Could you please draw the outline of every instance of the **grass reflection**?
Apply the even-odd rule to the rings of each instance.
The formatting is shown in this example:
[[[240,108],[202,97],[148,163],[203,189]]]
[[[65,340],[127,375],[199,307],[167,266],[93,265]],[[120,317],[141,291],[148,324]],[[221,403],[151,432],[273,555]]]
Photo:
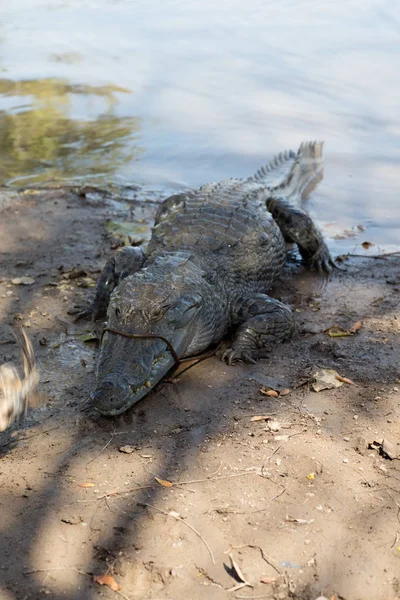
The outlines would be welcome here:
[[[4,79],[0,80],[0,97],[15,97],[14,108],[10,111],[0,110],[0,145],[2,156],[0,167],[0,181],[5,182],[15,180],[19,182],[28,176],[35,181],[42,182],[47,180],[68,179],[90,175],[112,175],[124,163],[131,162],[141,153],[135,138],[140,126],[140,119],[133,117],[122,117],[115,114],[119,94],[131,93],[127,90],[113,85],[95,86],[73,84],[63,80],[47,78],[35,80],[15,81]],[[87,117],[80,119],[71,118],[72,106],[79,107],[79,112],[88,115],[93,109],[94,103],[101,105],[101,113],[94,118]],[[82,104],[82,96],[87,96],[88,103]]]

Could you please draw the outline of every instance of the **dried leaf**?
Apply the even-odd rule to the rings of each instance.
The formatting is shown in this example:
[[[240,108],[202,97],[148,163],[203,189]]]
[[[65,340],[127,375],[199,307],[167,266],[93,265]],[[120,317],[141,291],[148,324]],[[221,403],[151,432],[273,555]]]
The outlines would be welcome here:
[[[386,458],[388,458],[391,460],[395,459],[397,456],[397,452],[394,444],[389,441],[384,439],[382,442],[381,451],[382,455]]]
[[[285,396],[289,394],[290,393],[290,389],[289,388],[285,388],[278,394],[281,396]]]
[[[78,337],[78,340],[86,343],[88,342],[92,342],[100,340],[97,334],[93,332],[88,332],[83,334]]]
[[[375,245],[374,243],[366,241],[365,241],[361,244],[364,249],[366,249],[366,250]]]
[[[70,514],[72,515],[68,515],[61,517],[61,521],[67,524],[74,525],[82,523],[83,520],[81,516],[80,515]]]
[[[315,479],[315,473],[309,473],[307,476],[307,478],[311,481]]]
[[[119,585],[114,578],[110,575],[103,574],[105,575],[94,575],[93,578],[94,582],[95,582],[101,585],[105,585],[107,586],[114,591],[118,591],[121,589]]]
[[[80,486],[78,487],[84,488],[88,488],[95,487],[96,484],[91,482],[86,482],[88,483],[77,484]]]
[[[10,281],[15,285],[31,285],[36,282],[35,281],[32,277],[24,276],[16,278],[15,278]]]
[[[268,584],[274,583],[277,579],[278,578],[272,577],[262,577],[260,580],[261,583]]]
[[[346,330],[340,326],[335,325],[325,331],[329,336],[330,337],[342,337],[351,336],[354,334],[348,330]]]
[[[341,382],[346,383],[350,385],[355,385],[353,381],[350,379],[342,376],[338,374],[336,374],[336,379]]]
[[[330,389],[339,387],[344,383],[337,378],[338,374],[335,370],[323,368],[316,372],[315,372],[312,378],[311,385],[312,388],[315,392],[319,392],[325,389]]]
[[[266,430],[274,432],[278,432],[281,428],[281,424],[278,421],[270,420],[267,423],[267,425]]]
[[[361,321],[358,321],[352,325],[349,330],[350,333],[356,333],[362,326],[362,325]]]
[[[229,557],[231,562],[231,567],[234,571],[236,576],[237,576],[237,579],[243,583],[247,584],[247,581],[244,576],[240,568],[234,559],[231,553],[229,553]]]
[[[285,521],[288,522],[294,523],[300,525],[304,525],[312,523],[315,520],[313,519],[309,520],[298,518],[287,516],[286,515]]]
[[[259,421],[268,420],[272,419],[272,416],[266,415],[256,415],[258,416],[253,416],[250,420],[251,422],[255,422]]]
[[[157,477],[155,477],[155,479],[158,483],[164,487],[169,488],[173,486],[174,484],[171,482],[170,481],[161,479]]]
[[[279,396],[279,393],[276,391],[271,389],[267,390],[266,390],[262,388],[261,387],[259,391],[263,394],[268,396],[277,397]]]
[[[119,447],[119,451],[122,453],[130,454],[134,452],[135,448],[132,446],[128,445],[124,445],[124,446]]]

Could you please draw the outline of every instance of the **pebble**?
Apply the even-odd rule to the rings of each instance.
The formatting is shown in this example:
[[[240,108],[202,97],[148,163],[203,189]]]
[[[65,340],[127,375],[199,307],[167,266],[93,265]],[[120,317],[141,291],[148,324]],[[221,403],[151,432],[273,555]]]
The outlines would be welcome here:
[[[344,458],[343,461],[343,463],[347,464],[348,463],[348,459],[346,458]]]

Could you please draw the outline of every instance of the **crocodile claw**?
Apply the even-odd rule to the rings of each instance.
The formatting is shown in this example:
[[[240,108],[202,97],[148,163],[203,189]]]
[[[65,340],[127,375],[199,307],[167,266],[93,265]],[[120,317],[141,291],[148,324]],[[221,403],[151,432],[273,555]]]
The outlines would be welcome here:
[[[231,366],[236,362],[241,361],[248,363],[255,364],[256,360],[252,356],[249,350],[242,350],[233,348],[229,348],[223,352],[222,357],[221,355],[221,360]]]
[[[89,319],[92,317],[93,312],[91,307],[87,308],[85,308],[81,310],[76,310],[74,322],[78,322],[82,320]]]
[[[316,253],[307,261],[308,267],[312,270],[319,272],[331,273],[334,268],[338,268],[336,264],[335,264],[325,243],[323,242],[320,246]]]

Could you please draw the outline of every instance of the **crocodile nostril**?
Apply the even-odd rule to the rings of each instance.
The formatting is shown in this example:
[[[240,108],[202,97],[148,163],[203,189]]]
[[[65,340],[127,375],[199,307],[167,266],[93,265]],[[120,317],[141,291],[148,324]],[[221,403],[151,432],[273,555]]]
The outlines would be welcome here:
[[[108,413],[117,407],[126,402],[126,398],[130,395],[130,389],[125,381],[116,381],[110,378],[103,380],[100,384],[90,395],[90,402],[92,406],[104,413]]]

